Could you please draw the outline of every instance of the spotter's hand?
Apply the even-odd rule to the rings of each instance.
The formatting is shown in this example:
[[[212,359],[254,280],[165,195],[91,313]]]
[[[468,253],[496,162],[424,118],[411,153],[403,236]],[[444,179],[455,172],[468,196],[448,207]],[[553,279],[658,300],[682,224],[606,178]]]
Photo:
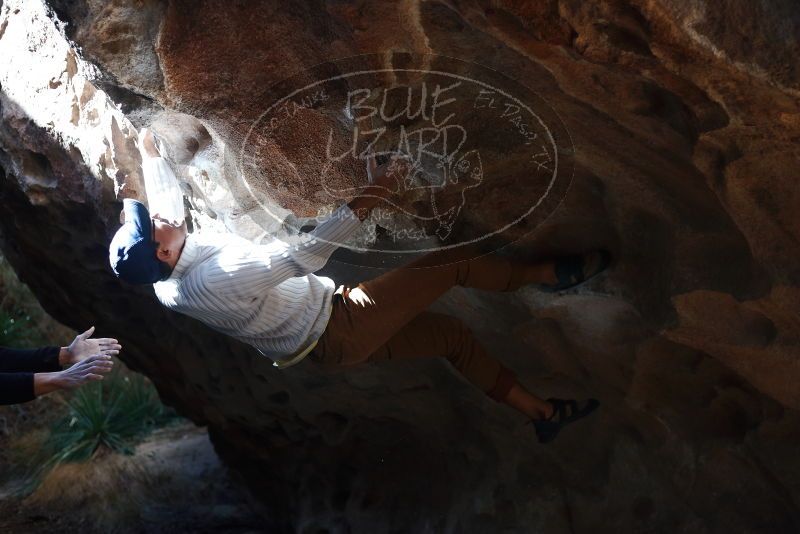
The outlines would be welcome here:
[[[95,329],[93,325],[91,328],[76,337],[68,347],[62,347],[59,356],[59,364],[63,367],[67,367],[84,360],[94,355],[111,356],[117,355],[122,348],[116,339],[110,338],[102,338],[92,339],[91,336]]]

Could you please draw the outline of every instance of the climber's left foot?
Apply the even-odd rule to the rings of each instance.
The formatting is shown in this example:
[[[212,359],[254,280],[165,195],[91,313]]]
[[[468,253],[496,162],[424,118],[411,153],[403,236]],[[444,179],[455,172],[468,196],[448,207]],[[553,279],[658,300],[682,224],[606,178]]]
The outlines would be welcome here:
[[[563,427],[584,417],[592,412],[599,406],[599,402],[595,399],[589,399],[584,403],[582,407],[579,407],[578,402],[572,399],[563,399],[551,398],[546,401],[551,404],[553,408],[552,412],[549,417],[529,421],[534,425],[539,443],[547,443],[553,440]]]
[[[557,282],[548,284],[538,284],[539,289],[546,292],[554,292],[569,289],[586,281],[604,271],[611,264],[611,255],[609,251],[601,249],[584,254],[567,255],[556,258],[554,265],[554,274]]]

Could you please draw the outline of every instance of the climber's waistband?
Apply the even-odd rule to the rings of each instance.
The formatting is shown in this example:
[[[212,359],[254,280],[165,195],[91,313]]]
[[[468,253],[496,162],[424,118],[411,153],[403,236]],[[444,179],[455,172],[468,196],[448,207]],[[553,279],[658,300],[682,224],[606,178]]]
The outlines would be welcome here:
[[[298,363],[311,353],[318,343],[319,337],[310,343],[302,350],[282,360],[273,362],[274,366],[280,369],[284,369]],[[332,302],[338,294],[342,298],[346,298],[349,293],[350,288],[344,285],[340,284],[334,292],[332,296]],[[332,306],[329,310],[328,320],[326,320],[326,328],[332,311]]]

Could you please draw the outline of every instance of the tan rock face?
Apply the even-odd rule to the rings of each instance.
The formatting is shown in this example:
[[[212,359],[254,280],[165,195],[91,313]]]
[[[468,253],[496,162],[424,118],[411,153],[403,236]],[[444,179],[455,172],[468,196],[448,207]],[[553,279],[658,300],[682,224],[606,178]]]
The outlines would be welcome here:
[[[220,455],[250,483],[274,529],[353,531],[547,531],[795,531],[800,529],[800,465],[797,458],[800,362],[800,224],[796,178],[800,153],[800,82],[797,67],[800,14],[795,2],[639,0],[624,1],[283,3],[279,2],[6,2],[0,8],[0,229],[3,251],[53,315],[77,329],[91,323],[124,342],[124,362],[152,378],[165,400],[210,430]],[[543,295],[530,287],[511,295],[453,289],[434,307],[462,318],[497,356],[543,397],[596,396],[603,404],[596,416],[562,434],[553,446],[538,446],[531,427],[460,380],[444,362],[393,363],[324,374],[302,365],[280,373],[254,351],[161,308],[149,289],[124,287],[107,266],[105,246],[117,227],[118,199],[141,189],[135,129],[150,124],[164,139],[186,193],[195,226],[225,228],[255,240],[330,203],[324,185],[343,189],[364,180],[359,162],[333,167],[325,185],[314,182],[325,162],[319,159],[328,129],[352,130],[341,109],[320,101],[295,113],[293,126],[270,139],[248,168],[239,157],[255,122],[287,89],[316,82],[327,68],[342,74],[344,61],[382,71],[374,87],[420,84],[423,78],[402,78],[398,70],[456,69],[448,57],[470,63],[459,73],[541,98],[540,115],[551,110],[570,139],[558,138],[571,170],[567,186],[542,216],[493,239],[505,254],[525,259],[603,245],[613,249],[616,261],[610,273],[566,294]],[[522,204],[542,194],[520,156],[526,145],[461,99],[454,107],[475,144],[483,172],[480,189],[447,188],[437,206],[464,199],[447,239],[459,239],[499,225]],[[430,217],[424,225],[392,213],[389,228],[423,227],[431,237],[439,227],[431,195],[408,189],[400,206]],[[343,250],[324,272],[344,283],[375,276],[364,254]],[[400,128],[395,122],[384,140],[396,144]],[[366,229],[356,242],[379,248]],[[347,90],[331,84],[330,103]]]

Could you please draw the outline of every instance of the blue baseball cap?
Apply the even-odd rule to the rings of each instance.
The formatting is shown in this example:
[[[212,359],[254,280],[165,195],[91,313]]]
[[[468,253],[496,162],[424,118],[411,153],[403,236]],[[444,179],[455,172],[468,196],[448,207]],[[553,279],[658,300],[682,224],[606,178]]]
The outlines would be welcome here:
[[[115,234],[109,246],[109,260],[113,271],[117,277],[131,284],[153,284],[168,277],[171,271],[167,264],[157,259],[156,253],[157,249],[153,240],[153,224],[147,209],[141,202],[133,199],[123,199],[123,209],[125,221],[122,227]]]

